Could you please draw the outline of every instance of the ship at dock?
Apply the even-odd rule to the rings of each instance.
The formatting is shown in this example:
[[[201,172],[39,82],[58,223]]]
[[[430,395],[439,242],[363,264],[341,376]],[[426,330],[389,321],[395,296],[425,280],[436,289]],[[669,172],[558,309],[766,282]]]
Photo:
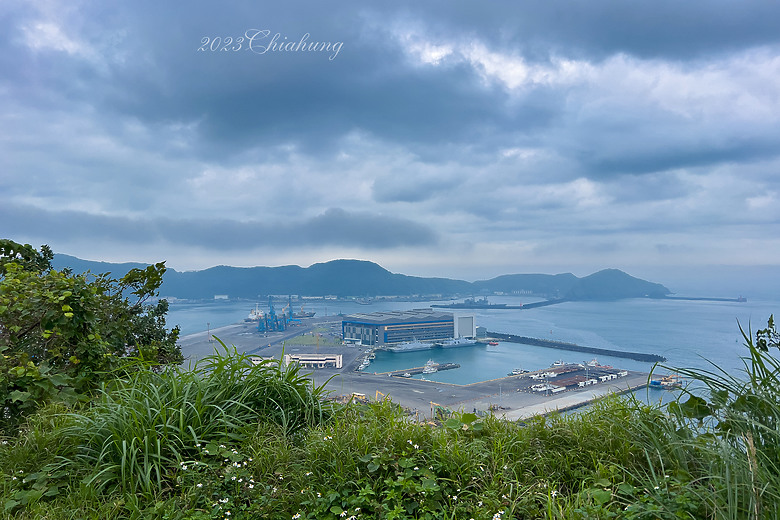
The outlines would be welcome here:
[[[260,311],[257,305],[254,309],[251,309],[248,315],[244,320],[246,322],[258,322],[264,319],[265,315],[262,311]]]
[[[407,352],[414,351],[427,350],[433,348],[434,344],[415,340],[401,343],[395,345],[384,347],[388,350],[394,352]]]
[[[477,344],[477,340],[473,339],[461,337],[457,338],[452,338],[436,344],[438,346],[444,348],[448,348],[465,346],[469,346]]]
[[[496,304],[489,303],[487,297],[483,297],[482,299],[468,298],[461,302],[449,304],[434,304],[430,307],[439,308],[462,309],[521,309],[523,305],[510,305],[502,303]]]

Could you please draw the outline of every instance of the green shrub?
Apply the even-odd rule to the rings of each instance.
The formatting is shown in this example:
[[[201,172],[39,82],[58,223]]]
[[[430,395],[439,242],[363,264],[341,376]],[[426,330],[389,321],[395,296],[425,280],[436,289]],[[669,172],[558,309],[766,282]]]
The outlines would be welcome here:
[[[71,452],[62,454],[34,476],[40,480],[36,484],[46,493],[59,484],[49,477],[41,486],[41,476],[63,473],[82,476],[86,484],[98,488],[116,488],[125,493],[155,496],[170,488],[183,464],[199,455],[205,444],[241,444],[251,437],[260,423],[271,422],[279,425],[286,436],[308,427],[315,426],[329,415],[321,400],[323,390],[314,386],[300,373],[297,364],[285,367],[278,361],[265,361],[256,365],[245,355],[222,345],[225,354],[207,357],[192,370],[174,368],[158,373],[148,368],[134,369],[104,387],[91,405],[83,411],[68,414],[68,421],[58,432],[64,444],[77,447]],[[31,488],[22,486],[16,496],[24,496]]]

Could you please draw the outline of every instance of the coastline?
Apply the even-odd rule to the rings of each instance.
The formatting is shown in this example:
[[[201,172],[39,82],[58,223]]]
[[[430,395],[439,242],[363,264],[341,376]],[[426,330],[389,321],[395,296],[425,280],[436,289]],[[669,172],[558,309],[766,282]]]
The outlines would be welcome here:
[[[313,353],[343,356],[343,369],[327,368],[312,370],[307,375],[315,384],[323,386],[334,395],[362,394],[371,400],[387,398],[417,414],[421,418],[431,418],[437,406],[456,411],[476,411],[486,413],[490,411],[508,420],[522,420],[534,416],[581,407],[609,394],[633,391],[647,386],[649,374],[630,371],[626,377],[592,386],[568,390],[556,395],[548,396],[527,391],[528,380],[520,376],[510,376],[464,385],[421,380],[366,372],[356,371],[363,358],[370,352],[370,348],[347,345],[318,347],[297,345],[285,349],[285,342],[318,326],[340,331],[341,321],[337,316],[305,319],[301,325],[282,332],[259,333],[252,322],[241,322],[184,336],[179,340],[185,357],[185,365],[215,353],[220,346],[213,338],[209,342],[208,333],[218,338],[228,346],[234,345],[239,352],[278,359],[285,353]]]

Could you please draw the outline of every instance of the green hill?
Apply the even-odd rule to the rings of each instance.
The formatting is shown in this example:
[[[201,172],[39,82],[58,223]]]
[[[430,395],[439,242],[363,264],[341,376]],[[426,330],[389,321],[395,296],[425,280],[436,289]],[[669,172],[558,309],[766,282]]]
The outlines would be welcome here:
[[[181,272],[171,269],[166,272],[161,295],[185,299],[206,299],[218,294],[226,294],[231,298],[256,299],[259,295],[278,294],[295,294],[310,296],[366,297],[380,295],[402,296],[423,295],[463,296],[498,292],[528,294],[550,298],[561,298],[575,300],[597,300],[636,297],[661,297],[671,292],[662,285],[638,279],[616,269],[607,269],[581,279],[570,273],[552,275],[540,274],[518,274],[504,275],[488,280],[473,282],[445,278],[408,276],[391,272],[371,261],[340,259],[304,267],[293,265],[274,267],[248,267],[215,266],[204,270]],[[94,273],[111,272],[114,277],[120,277],[132,268],[145,267],[147,264],[131,263],[115,264],[82,260],[68,255],[56,254],[53,263],[56,269],[68,267],[77,272],[89,270]]]

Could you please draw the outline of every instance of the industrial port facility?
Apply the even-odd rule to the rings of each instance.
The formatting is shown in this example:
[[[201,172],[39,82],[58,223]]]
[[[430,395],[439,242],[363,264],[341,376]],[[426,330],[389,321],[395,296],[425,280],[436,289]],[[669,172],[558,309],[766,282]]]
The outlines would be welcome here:
[[[449,339],[474,337],[476,332],[474,316],[461,316],[430,309],[418,309],[411,311],[361,313],[344,316],[334,316],[298,318],[288,317],[286,326],[274,328],[249,321],[210,331],[227,344],[233,344],[241,351],[258,358],[273,358],[297,363],[311,371],[310,378],[317,384],[323,384],[335,395],[362,394],[368,396],[387,396],[397,403],[422,415],[433,413],[433,404],[456,410],[493,411],[511,420],[560,409],[580,406],[609,393],[629,391],[648,386],[649,374],[598,366],[566,365],[465,385],[452,384],[411,378],[416,368],[425,374],[424,367],[413,367],[396,373],[374,374],[366,364],[376,349],[394,350],[407,342],[425,340],[441,346]],[[183,350],[190,353],[192,361],[214,352],[216,342],[204,332],[183,337],[181,341]],[[328,345],[318,340],[315,345],[298,344],[295,339],[306,334],[333,338]],[[438,366],[439,370],[456,367]]]
[[[425,342],[431,342],[463,337],[472,338],[476,336],[475,316],[456,316],[451,313],[438,311],[430,309],[415,309],[407,311],[381,312],[353,314],[345,317],[342,321],[342,337],[345,342],[378,347],[416,341]]]

